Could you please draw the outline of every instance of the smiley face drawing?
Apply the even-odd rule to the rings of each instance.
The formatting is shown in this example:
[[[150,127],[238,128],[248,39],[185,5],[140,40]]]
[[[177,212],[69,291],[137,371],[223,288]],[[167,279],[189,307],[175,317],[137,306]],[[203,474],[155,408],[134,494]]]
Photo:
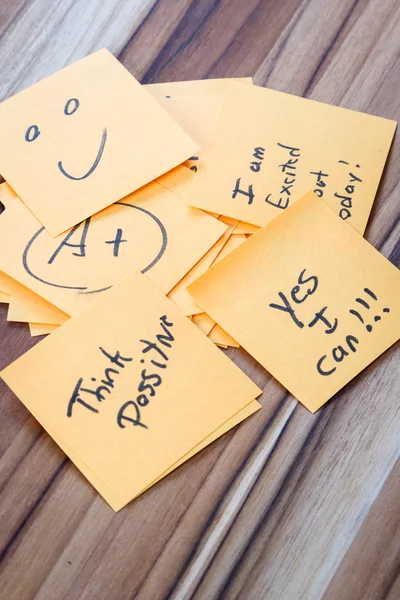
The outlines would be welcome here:
[[[169,171],[195,153],[198,147],[123,66],[106,50],[101,50],[38,82],[0,104],[0,124],[3,142],[0,146],[0,173],[50,234],[55,237]]]
[[[89,170],[83,175],[79,177],[72,175],[66,171],[61,160],[58,163],[58,167],[60,171],[64,176],[76,181],[82,180],[91,175],[97,167],[103,154],[107,138],[107,129],[104,127],[98,151],[95,159]],[[64,107],[64,113],[67,117],[73,115],[79,107],[80,104],[78,98],[70,98],[66,103]],[[25,140],[30,143],[35,141],[41,133],[37,125],[31,125],[27,130],[25,134]]]

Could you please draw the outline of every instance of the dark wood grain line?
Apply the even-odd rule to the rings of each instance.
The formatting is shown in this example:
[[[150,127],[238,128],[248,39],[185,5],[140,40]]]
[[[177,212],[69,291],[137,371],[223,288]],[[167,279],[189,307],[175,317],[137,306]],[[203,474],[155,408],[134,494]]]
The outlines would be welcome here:
[[[15,542],[18,538],[20,534],[24,529],[32,516],[35,512],[38,507],[66,465],[70,461],[66,456],[52,476],[48,483],[42,491],[39,496],[24,517],[22,521],[18,527],[14,532],[0,554],[0,565],[8,554],[11,548]]]
[[[226,496],[234,485],[238,477],[250,459],[254,451],[257,447],[261,439],[272,426],[274,422],[289,396],[289,392],[285,392],[279,401],[271,416],[266,423],[260,433],[240,464],[229,483],[221,492],[219,499],[212,510],[193,544],[192,549],[180,571],[176,576],[174,581],[167,594],[166,599],[171,598],[181,578],[189,566],[196,554],[207,531],[211,527],[212,523],[220,508]],[[277,439],[279,440],[290,421],[292,414],[285,424]],[[267,461],[267,463],[275,449],[275,445]],[[259,480],[257,476],[255,483]]]
[[[283,426],[270,453],[264,466],[264,469],[280,448],[279,444],[292,420],[297,407],[296,407]],[[217,513],[216,509],[210,515],[209,522],[207,523],[198,539],[196,547],[187,560],[186,568],[182,568],[181,577],[194,557],[197,550],[200,545],[203,536],[212,525],[212,522]],[[278,407],[264,428],[260,436],[264,435],[272,425],[279,411],[283,406],[290,394],[286,394],[279,403]],[[219,548],[223,545],[232,529],[237,521],[243,509],[242,505],[232,521],[224,536],[221,538]],[[246,467],[246,464],[250,459],[252,451],[246,458],[230,484],[225,490],[224,494],[227,494],[233,486],[242,469]],[[192,594],[196,594],[198,590],[208,573],[211,565],[210,562],[202,574]],[[261,471],[254,481],[253,485],[248,489],[248,496],[254,490],[262,475]],[[169,592],[167,596],[168,600],[172,597],[180,578],[176,578],[174,585]],[[219,510],[224,498],[222,497],[217,507]],[[256,449],[258,444],[253,448]]]
[[[388,76],[390,76],[394,68],[394,67],[400,58],[400,50],[395,56],[394,61],[393,59],[393,64],[390,65],[390,68],[387,68],[384,72],[383,78],[382,78],[380,84],[381,82],[381,86]],[[374,101],[374,98],[371,98],[370,102],[368,104],[365,109],[365,112],[368,112],[370,108]]]
[[[400,240],[398,240],[390,255],[389,256],[389,261],[399,268],[400,268]]]
[[[194,41],[200,34],[202,29],[217,8],[221,3],[222,0],[213,0],[210,7],[201,18],[192,32],[183,42],[179,44],[176,50],[175,49],[169,57],[168,52],[173,42],[172,37],[168,40],[159,53],[148,70],[144,74],[141,82],[145,84],[155,82],[160,71],[167,67],[172,62],[175,57],[186,49],[188,45]],[[189,6],[177,27],[175,28],[174,32],[177,36],[184,31],[187,26],[190,30],[190,21],[192,17],[192,11],[200,8],[196,1],[191,1]]]
[[[354,0],[354,1],[342,22],[328,46],[325,50],[320,59],[303,92],[303,97],[307,97],[321,68],[326,61],[332,49],[335,45],[346,26],[350,19],[354,11],[360,0]]]
[[[14,471],[15,471],[20,467],[24,460],[37,443],[41,438],[44,432],[44,429],[40,429],[38,433],[30,444],[25,448],[23,454],[19,455],[17,460],[15,464]],[[11,472],[9,475],[0,486],[0,495],[4,490],[15,472]]]
[[[295,482],[298,484],[302,481],[309,470],[310,466],[315,458],[318,448],[323,441],[323,435],[329,424],[330,419],[334,409],[334,404],[332,403],[321,410],[307,435],[304,440],[299,451],[292,462],[287,473],[280,486],[277,488],[271,501],[266,507],[265,511],[252,534],[246,541],[241,553],[231,567],[229,575],[225,582],[223,587],[220,592],[220,597],[224,598],[232,584],[235,578],[237,572],[240,568],[245,555],[249,552],[251,547],[258,536],[260,531],[264,526],[278,506],[291,482],[296,478],[296,474],[300,469],[300,474]],[[313,447],[313,452],[303,466],[304,456],[315,438],[316,441]],[[271,534],[279,527],[281,521],[281,517],[284,512],[284,507],[275,522]],[[258,560],[252,568],[252,571],[259,562]]]
[[[397,563],[393,566],[392,571],[392,577],[387,584],[385,588],[382,589],[382,592],[379,600],[387,600],[391,596],[391,592],[393,591],[395,586],[398,582],[400,578],[400,560],[397,560]]]
[[[120,51],[118,52],[117,57],[120,61],[123,55],[134,39],[141,31],[147,24],[150,19],[159,5],[160,0],[155,0],[154,4],[144,19],[140,24],[133,32]]]
[[[383,247],[390,237],[398,225],[400,218],[399,216],[398,218],[394,220],[390,227],[385,232],[378,245],[376,245],[376,249],[380,251],[381,251]]]
[[[261,8],[264,8],[266,3],[265,0],[260,0],[260,1],[250,14],[249,14],[241,25],[236,35],[248,25],[252,21],[253,21],[255,17]],[[218,64],[228,53],[235,43],[236,39],[234,38],[226,47],[223,51],[221,55],[216,59],[204,75],[204,78],[208,78],[212,72]]]
[[[256,84],[266,88],[270,76],[274,69],[278,60],[282,54],[288,43],[291,35],[296,25],[309,4],[310,4],[311,0],[306,0],[299,8],[296,12],[296,15],[292,18],[290,22],[290,26],[287,31],[285,36],[279,44],[277,53],[274,57],[274,60],[269,70],[261,82],[257,81]]]

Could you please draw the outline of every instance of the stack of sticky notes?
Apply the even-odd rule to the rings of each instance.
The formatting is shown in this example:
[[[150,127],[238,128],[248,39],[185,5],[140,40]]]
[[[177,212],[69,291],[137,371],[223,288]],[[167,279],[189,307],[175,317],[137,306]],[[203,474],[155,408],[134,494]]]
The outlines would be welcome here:
[[[29,323],[31,336],[48,336],[0,373],[3,379],[110,505],[117,510],[260,408],[260,390],[217,346],[243,347],[313,413],[400,337],[400,278],[397,269],[362,238],[397,124],[392,121],[254,86],[250,77],[142,85],[105,49],[48,77],[0,104],[0,172],[5,181],[0,186],[0,302],[8,303],[8,321]]]

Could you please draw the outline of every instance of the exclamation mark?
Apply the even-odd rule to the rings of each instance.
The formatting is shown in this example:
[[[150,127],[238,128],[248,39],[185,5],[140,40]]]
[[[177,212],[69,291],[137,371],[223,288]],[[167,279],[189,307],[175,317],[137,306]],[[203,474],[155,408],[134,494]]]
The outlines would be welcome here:
[[[360,313],[356,310],[350,308],[349,312],[358,318],[362,324],[365,324],[364,320]],[[361,298],[354,299],[362,306],[369,311],[370,307],[367,301]],[[375,301],[378,300],[377,296],[368,288],[364,288],[364,292],[371,298]],[[367,332],[371,332],[373,328],[370,324],[365,325]],[[374,318],[374,322],[377,322],[381,320],[381,316],[375,314]],[[389,313],[391,309],[387,308],[383,308],[383,313]]]

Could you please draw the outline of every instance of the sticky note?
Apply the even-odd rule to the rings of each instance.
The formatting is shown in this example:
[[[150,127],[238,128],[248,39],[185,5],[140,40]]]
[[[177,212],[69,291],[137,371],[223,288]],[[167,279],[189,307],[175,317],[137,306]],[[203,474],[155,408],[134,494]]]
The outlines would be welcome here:
[[[0,126],[2,133],[2,142],[0,150],[0,172],[6,180],[52,236],[59,234],[146,184],[186,160],[197,150],[197,146],[161,107],[157,102],[107,50],[103,49],[46,78],[0,104]]]
[[[213,95],[225,95],[232,79],[228,78],[218,78],[216,79],[209,79],[173,82],[168,82],[148,84],[143,87],[153,96],[157,98],[169,96],[174,97],[197,97]],[[245,77],[243,78],[235,78],[235,80],[247,84],[252,84],[252,77]]]
[[[11,296],[5,292],[1,291],[0,292],[0,303],[4,303],[8,304],[10,302]]]
[[[259,226],[265,225],[308,191],[312,190],[338,214],[360,233],[364,232],[396,127],[393,121],[325,104],[264,88],[232,82],[210,142],[203,151],[189,199],[190,204]]]
[[[187,286],[208,269],[225,245],[231,236],[232,232],[235,228],[238,222],[221,216],[221,222],[228,226],[224,233],[218,240],[198,262],[187,273],[174,287],[167,295],[184,313],[187,316],[198,314],[204,311],[197,304],[192,297],[187,291]]]
[[[243,234],[250,235],[256,232],[259,228],[258,226],[252,225],[248,223],[242,221],[238,223],[238,224],[234,231],[235,234]]]
[[[205,335],[209,334],[215,325],[215,321],[205,313],[201,313],[192,315],[192,321]]]
[[[166,97],[158,98],[158,102],[166,111],[198,145],[200,149],[207,145],[213,131],[224,101],[224,95],[200,95],[202,96],[184,97]]]
[[[187,167],[183,165],[179,165],[156,180],[161,185],[181,198],[187,200],[189,193],[195,174]]]
[[[225,348],[230,346],[233,347],[238,348],[240,347],[238,343],[224,330],[216,323],[211,330],[208,335],[209,339],[219,346]]]
[[[388,348],[400,338],[400,275],[397,269],[312,192],[309,192],[192,284],[187,288],[200,306],[299,400],[311,411],[315,411]]]
[[[212,264],[215,264],[221,260],[244,242],[246,238],[245,234],[237,234],[233,233],[229,238],[217,256],[214,260]]]
[[[0,271],[0,289],[10,296],[9,303],[10,305],[7,318],[12,321],[23,322],[34,321],[50,323],[61,324],[69,317],[67,315],[26,287],[22,285],[17,281],[4,273]]]
[[[227,421],[199,444],[186,454],[146,487],[145,491],[162,479],[207,446],[236,426],[244,420],[251,416],[261,408],[260,403],[255,399]],[[82,473],[115,511],[119,511],[125,506],[126,502],[117,497],[115,493],[89,468],[85,462],[80,459],[67,445],[59,441],[59,446],[70,458]],[[47,426],[47,431],[53,438],[57,435]]]
[[[61,311],[52,310],[43,305],[32,302],[25,296],[17,296],[13,295],[10,300],[7,318],[8,321],[17,322],[24,322],[45,323],[48,325],[61,325],[68,319],[67,315]]]
[[[156,182],[152,182],[124,199],[81,223],[66,233],[54,238],[49,234],[22,202],[17,201],[0,216],[0,269],[70,316],[91,303],[93,299],[136,268],[142,269],[166,294],[196,264],[224,233],[226,225],[203,212],[190,207],[178,196]]]
[[[0,203],[3,204],[4,208],[7,208],[14,200],[17,196],[13,189],[11,187],[7,182],[4,182],[0,184]]]
[[[51,324],[33,323],[29,323],[29,328],[31,337],[35,337],[43,335],[47,335],[51,333],[56,330],[59,326],[60,325]]]
[[[56,442],[68,447],[81,460],[126,504],[168,469],[251,402],[262,391],[208,340],[144,275],[134,272],[101,296],[91,306],[70,320],[4,370],[0,375],[42,425],[50,430]]]

